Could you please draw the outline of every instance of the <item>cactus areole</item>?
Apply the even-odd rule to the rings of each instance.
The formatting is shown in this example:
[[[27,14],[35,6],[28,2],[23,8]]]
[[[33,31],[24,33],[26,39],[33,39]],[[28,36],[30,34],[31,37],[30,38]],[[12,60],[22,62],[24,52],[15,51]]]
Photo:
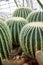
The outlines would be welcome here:
[[[11,54],[12,46],[12,41],[10,32],[8,27],[5,22],[4,22],[0,20],[0,51],[3,58],[9,58],[10,52]]]
[[[38,49],[39,50],[43,51],[43,22],[31,22],[33,23],[26,24],[22,29],[20,35],[20,39],[19,37],[20,41],[20,45],[26,56],[27,55],[29,57],[34,58],[35,57],[35,53]]]
[[[27,16],[28,23],[29,22],[33,22],[34,21],[35,22],[40,21],[38,22],[43,22],[43,10],[39,10],[41,11],[35,11],[31,13],[29,13],[31,14]]]
[[[22,17],[26,19],[27,17],[32,11],[30,8],[26,7],[19,7],[21,8],[17,8],[13,13],[13,16],[16,17]]]

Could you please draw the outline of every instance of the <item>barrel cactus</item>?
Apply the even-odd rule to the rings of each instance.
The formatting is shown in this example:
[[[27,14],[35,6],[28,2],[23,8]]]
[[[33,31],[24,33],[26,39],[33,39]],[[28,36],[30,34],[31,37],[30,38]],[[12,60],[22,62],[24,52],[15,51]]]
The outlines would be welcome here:
[[[33,21],[37,22],[38,21],[42,22],[43,20],[43,10],[41,11],[35,11],[31,13],[30,12],[30,16],[29,14],[27,18],[28,22],[33,22]]]
[[[12,41],[13,47],[15,45],[19,45],[19,34],[22,28],[27,22],[28,21],[23,18],[19,17],[14,17],[9,19],[6,21],[6,22],[9,27],[9,28],[11,32],[12,37]]]
[[[5,22],[4,23],[1,19],[0,22],[0,51],[2,55],[3,58],[9,58],[10,52],[11,54],[12,46],[12,40],[11,42],[12,38],[11,40],[11,35],[8,27]]]
[[[22,17],[26,19],[28,15],[29,14],[33,11],[32,10],[26,7],[22,7],[18,8],[14,11],[13,16],[16,17]]]
[[[39,50],[43,51],[43,23],[41,22],[34,22],[27,24],[22,28],[19,39],[20,39],[20,45],[26,56],[30,57],[31,58],[35,58],[35,53],[38,49]]]

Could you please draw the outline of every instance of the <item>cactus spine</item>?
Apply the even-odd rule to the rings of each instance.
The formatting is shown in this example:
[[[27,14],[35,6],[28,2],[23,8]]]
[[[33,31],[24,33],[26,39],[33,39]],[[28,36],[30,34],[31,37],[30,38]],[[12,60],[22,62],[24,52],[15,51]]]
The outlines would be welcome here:
[[[27,55],[29,57],[34,58],[35,57],[35,53],[38,49],[39,50],[43,51],[43,23],[41,22],[31,22],[33,23],[26,24],[22,29],[20,35],[20,39],[19,37],[20,41],[20,45],[26,56]]]

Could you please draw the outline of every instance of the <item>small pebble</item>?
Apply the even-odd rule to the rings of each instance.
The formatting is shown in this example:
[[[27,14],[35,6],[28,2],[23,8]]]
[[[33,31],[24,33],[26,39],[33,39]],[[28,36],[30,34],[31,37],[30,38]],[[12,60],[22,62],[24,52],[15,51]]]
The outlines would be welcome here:
[[[21,57],[17,56],[16,55],[16,59],[19,59]]]

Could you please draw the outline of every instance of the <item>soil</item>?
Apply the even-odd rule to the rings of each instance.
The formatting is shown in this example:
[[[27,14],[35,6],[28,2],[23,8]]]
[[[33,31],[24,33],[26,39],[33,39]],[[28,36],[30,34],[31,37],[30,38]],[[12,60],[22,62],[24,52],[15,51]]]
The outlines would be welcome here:
[[[16,48],[15,47],[15,51],[14,49],[11,54],[9,60],[8,58],[8,63],[10,63],[9,65],[11,65],[11,62],[12,63],[15,63],[13,64],[12,65],[39,65],[35,57],[34,59],[28,58],[24,55],[22,51],[20,52],[21,49],[19,48],[20,49]]]
[[[17,57],[12,59],[12,61],[10,58],[9,62],[13,62],[18,64],[21,65],[39,65],[36,59],[32,59],[24,57],[21,57],[17,56]]]

